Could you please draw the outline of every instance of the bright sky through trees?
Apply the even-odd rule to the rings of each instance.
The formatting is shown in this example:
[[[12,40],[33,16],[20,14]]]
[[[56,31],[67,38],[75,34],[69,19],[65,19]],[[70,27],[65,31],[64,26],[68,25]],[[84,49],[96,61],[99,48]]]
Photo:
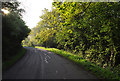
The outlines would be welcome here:
[[[21,6],[24,10],[25,9],[26,12],[23,14],[23,19],[26,23],[27,27],[28,25],[30,29],[31,28],[35,27],[40,20],[39,16],[43,15],[42,14],[42,9],[43,11],[45,7],[46,8],[50,10],[51,10],[53,0],[17,0],[21,2]]]
[[[0,10],[4,12],[4,14],[8,14],[10,12],[8,10],[2,9]]]

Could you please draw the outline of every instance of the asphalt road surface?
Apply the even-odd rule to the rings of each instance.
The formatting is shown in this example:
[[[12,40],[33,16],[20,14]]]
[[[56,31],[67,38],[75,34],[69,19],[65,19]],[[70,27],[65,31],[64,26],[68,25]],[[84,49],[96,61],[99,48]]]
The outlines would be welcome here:
[[[39,48],[26,47],[27,51],[25,55],[22,59],[17,62],[17,63],[4,73],[3,74],[3,79],[97,79],[96,77],[88,72],[81,68],[77,65],[70,61],[58,55],[51,52],[45,51],[47,50],[37,49]]]

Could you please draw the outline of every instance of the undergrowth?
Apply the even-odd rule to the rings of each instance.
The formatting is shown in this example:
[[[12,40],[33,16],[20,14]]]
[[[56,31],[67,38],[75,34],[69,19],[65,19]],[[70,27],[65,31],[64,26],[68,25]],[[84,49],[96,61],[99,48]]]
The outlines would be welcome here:
[[[24,55],[26,51],[26,49],[24,48],[20,48],[22,49],[18,52],[19,53],[14,56],[8,58],[10,58],[10,59],[3,62],[2,65],[2,70],[5,71],[6,70],[14,64],[17,62],[15,61],[18,61],[23,55],[24,57]]]

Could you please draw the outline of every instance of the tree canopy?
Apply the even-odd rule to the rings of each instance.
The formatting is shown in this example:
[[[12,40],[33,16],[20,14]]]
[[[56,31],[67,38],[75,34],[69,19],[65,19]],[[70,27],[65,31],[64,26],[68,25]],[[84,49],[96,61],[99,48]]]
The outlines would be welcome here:
[[[120,32],[119,34],[120,26],[120,3],[114,2],[110,3],[102,2],[101,3],[97,2],[93,3],[94,2],[53,2],[53,7],[52,11],[48,11],[46,8],[43,12],[45,13],[40,17],[42,19],[35,28],[34,27],[31,34],[36,42],[34,45],[38,45],[48,47],[53,47],[66,50],[73,52],[77,54],[81,53],[82,56],[90,61],[91,61],[103,67],[104,65],[113,67],[118,65],[119,64],[120,64],[119,58],[120,60]],[[37,28],[37,32],[36,30]],[[34,36],[33,34],[34,32]]]

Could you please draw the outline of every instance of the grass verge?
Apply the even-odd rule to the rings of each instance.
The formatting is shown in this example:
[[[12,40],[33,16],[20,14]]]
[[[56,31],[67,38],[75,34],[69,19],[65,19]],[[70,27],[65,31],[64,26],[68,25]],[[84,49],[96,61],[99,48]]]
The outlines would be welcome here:
[[[95,64],[88,61],[77,55],[75,55],[71,53],[61,50],[54,48],[48,48],[40,47],[36,46],[35,48],[38,48],[47,50],[55,53],[65,57],[70,60],[71,60],[77,64],[84,67],[85,69],[91,72],[97,76],[98,78],[105,79],[109,79],[109,81],[112,81],[113,79],[120,80],[120,76],[113,73],[111,70],[103,68]]]
[[[2,68],[3,72],[13,65],[14,64],[23,56],[24,56],[24,55],[26,51],[26,49],[25,48],[21,48],[21,51],[20,49],[19,53],[12,57],[10,57],[10,60],[8,60],[2,63]]]

